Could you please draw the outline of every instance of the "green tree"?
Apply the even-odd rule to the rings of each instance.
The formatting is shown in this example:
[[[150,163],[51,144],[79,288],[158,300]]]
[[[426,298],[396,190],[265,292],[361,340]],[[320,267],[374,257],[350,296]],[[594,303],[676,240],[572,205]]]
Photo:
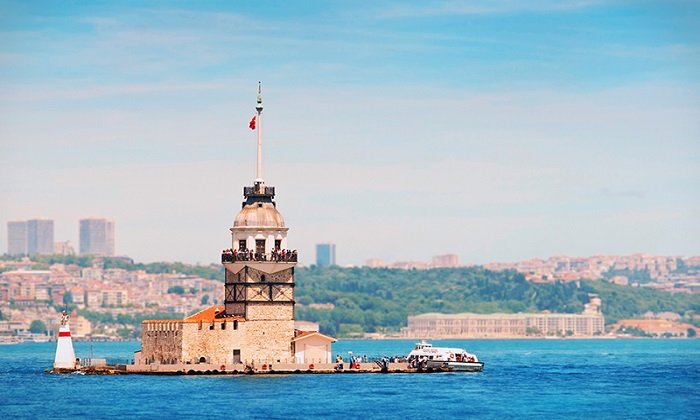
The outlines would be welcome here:
[[[45,333],[47,329],[46,325],[43,321],[39,320],[33,320],[30,325],[30,329],[29,329],[31,333],[40,334]]]
[[[71,292],[70,291],[66,291],[63,296],[63,297],[62,301],[64,305],[72,304],[73,302],[73,297]]]
[[[183,287],[181,286],[173,286],[168,289],[167,292],[168,293],[181,295],[185,293],[185,291]]]
[[[204,295],[201,299],[201,305],[206,305],[208,303],[209,299],[209,295]]]
[[[121,328],[117,330],[117,333],[120,337],[125,339],[130,337],[132,336],[134,331],[132,329],[126,328]]]

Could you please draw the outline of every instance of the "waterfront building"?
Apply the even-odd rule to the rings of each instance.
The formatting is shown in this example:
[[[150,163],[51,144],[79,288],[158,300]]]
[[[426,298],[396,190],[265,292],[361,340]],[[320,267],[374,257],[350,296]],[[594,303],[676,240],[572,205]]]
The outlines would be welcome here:
[[[581,314],[540,313],[527,313],[507,314],[503,313],[483,314],[465,313],[455,314],[428,313],[408,317],[408,326],[401,331],[403,336],[413,338],[431,338],[435,339],[452,338],[507,338],[533,336],[566,336],[589,337],[603,333],[605,322],[600,309],[601,299],[593,295]]]
[[[80,230],[80,244],[79,242],[80,255],[114,256],[115,250],[114,222],[108,220],[103,218],[88,218],[79,220]]]
[[[651,336],[687,337],[690,331],[693,330],[693,336],[696,336],[699,328],[693,325],[666,319],[622,319],[612,326],[612,331],[630,334],[631,330],[636,330],[637,334],[640,331]]]
[[[300,331],[295,328],[294,297],[294,270],[298,260],[296,251],[288,249],[287,238],[288,229],[274,199],[275,188],[266,184],[262,177],[262,150],[261,127],[262,98],[259,91],[255,119],[250,123],[251,128],[257,128],[258,141],[256,175],[252,186],[243,188],[244,200],[230,230],[231,246],[222,252],[221,261],[225,269],[224,290],[224,305],[212,306],[182,320],[147,320],[142,323],[142,349],[135,354],[135,365],[172,364],[209,364],[214,369],[245,369],[246,367],[301,363],[331,363],[330,345],[334,339],[314,331]]]
[[[329,266],[336,265],[336,248],[335,244],[331,243],[325,243],[321,244],[316,244],[316,266]]]

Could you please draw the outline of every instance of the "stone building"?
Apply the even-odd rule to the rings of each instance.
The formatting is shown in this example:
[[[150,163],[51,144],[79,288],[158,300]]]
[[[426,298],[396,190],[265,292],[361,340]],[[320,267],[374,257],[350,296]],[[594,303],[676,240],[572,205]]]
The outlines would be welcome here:
[[[231,227],[231,248],[223,251],[221,261],[225,268],[224,306],[214,306],[181,320],[147,320],[142,323],[142,350],[135,355],[135,364],[189,364],[204,363],[216,365],[290,364],[311,361],[319,363],[331,363],[330,345],[335,339],[316,332],[306,332],[295,329],[294,301],[294,269],[297,262],[297,252],[287,249],[287,228],[274,200],[275,188],[266,185],[261,176],[261,137],[260,132],[262,100],[259,94],[256,119],[251,122],[251,128],[258,127],[258,156],[256,176],[252,186],[243,188],[244,202]]]
[[[405,337],[419,338],[506,338],[532,336],[547,336],[566,335],[582,337],[589,337],[603,333],[605,324],[601,310],[601,301],[599,297],[593,295],[581,314],[537,313],[527,313],[507,314],[503,313],[483,314],[465,313],[453,314],[428,313],[408,317],[408,326],[401,331]]]

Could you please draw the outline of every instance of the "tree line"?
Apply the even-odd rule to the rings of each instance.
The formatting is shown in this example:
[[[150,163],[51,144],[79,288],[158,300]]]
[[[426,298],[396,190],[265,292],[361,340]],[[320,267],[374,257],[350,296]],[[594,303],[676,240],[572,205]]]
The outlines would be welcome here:
[[[490,271],[481,267],[410,270],[359,267],[351,268],[311,266],[297,269],[295,293],[297,302],[296,318],[320,323],[323,332],[341,336],[359,332],[396,331],[407,324],[407,316],[430,312],[453,313],[508,313],[549,311],[557,313],[581,313],[591,294],[598,294],[603,301],[602,310],[608,325],[621,319],[639,316],[648,311],[658,312],[669,311],[683,314],[689,311],[700,311],[700,294],[675,294],[651,289],[619,286],[602,281],[535,283],[527,281],[523,275],[514,271]]]

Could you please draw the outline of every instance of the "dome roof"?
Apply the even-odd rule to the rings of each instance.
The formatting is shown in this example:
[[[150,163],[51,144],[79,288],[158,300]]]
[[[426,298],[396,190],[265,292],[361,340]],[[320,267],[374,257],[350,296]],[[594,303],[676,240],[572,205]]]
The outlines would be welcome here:
[[[284,220],[282,216],[272,203],[266,202],[268,203],[254,203],[245,205],[235,218],[233,228],[243,228],[247,227],[252,228],[284,228]]]

